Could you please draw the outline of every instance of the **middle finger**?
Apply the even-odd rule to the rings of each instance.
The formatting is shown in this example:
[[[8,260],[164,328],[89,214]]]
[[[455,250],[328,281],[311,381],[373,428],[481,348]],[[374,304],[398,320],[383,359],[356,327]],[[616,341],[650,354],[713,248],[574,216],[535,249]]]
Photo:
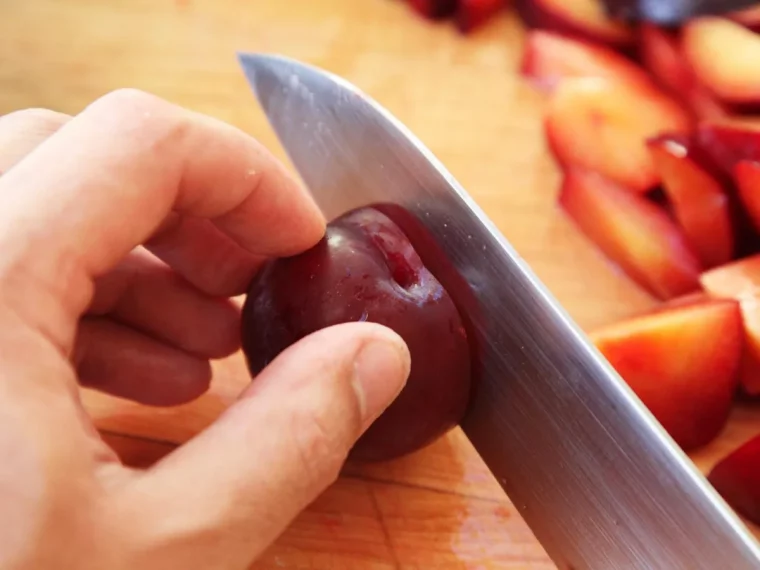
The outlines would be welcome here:
[[[212,297],[203,293],[146,250],[138,247],[132,252],[112,271],[96,280],[93,300],[88,310],[89,315],[107,315],[142,332],[188,353],[204,358],[222,358],[231,354],[239,348],[239,330],[240,308],[229,298]]]
[[[153,236],[146,242],[145,247],[195,286],[209,295],[229,297],[244,293],[264,258],[253,254],[244,249],[218,228],[211,220],[172,213]]]

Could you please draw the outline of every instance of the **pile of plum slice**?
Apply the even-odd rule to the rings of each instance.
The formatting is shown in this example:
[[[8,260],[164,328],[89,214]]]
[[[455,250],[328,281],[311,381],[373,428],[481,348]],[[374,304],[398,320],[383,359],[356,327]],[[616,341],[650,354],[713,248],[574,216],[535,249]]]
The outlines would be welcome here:
[[[669,29],[644,21],[632,25],[608,18],[601,2],[589,0],[525,0],[517,5],[528,27],[519,73],[547,97],[544,124],[547,146],[563,173],[558,198],[560,208],[611,263],[662,303],[654,311],[592,331],[589,337],[677,443],[688,453],[703,447],[723,433],[735,402],[760,400],[760,32],[760,5],[725,14],[695,17]],[[708,475],[714,486],[738,512],[760,525],[760,434],[723,459]]]

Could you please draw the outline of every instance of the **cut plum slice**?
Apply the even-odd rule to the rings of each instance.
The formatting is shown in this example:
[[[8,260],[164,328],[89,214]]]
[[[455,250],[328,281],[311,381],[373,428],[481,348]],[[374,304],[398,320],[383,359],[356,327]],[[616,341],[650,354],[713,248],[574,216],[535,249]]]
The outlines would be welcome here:
[[[454,14],[454,20],[459,30],[464,33],[470,32],[480,27],[488,22],[496,16],[507,4],[507,0],[458,0],[457,7]]]
[[[760,5],[757,5],[727,14],[727,17],[741,24],[755,32],[760,32]]]
[[[635,34],[631,28],[621,22],[610,19],[601,0],[517,0],[515,5],[522,19],[528,27],[544,29],[605,44],[617,48],[632,48],[635,44]]]
[[[760,434],[743,444],[719,462],[709,473],[708,480],[728,504],[738,513],[742,515],[755,524],[760,524]]]
[[[566,173],[559,200],[560,204],[581,230],[603,253],[632,279],[656,297],[665,300],[696,291],[699,287],[700,263],[690,247],[683,233],[661,208],[648,200],[592,172],[573,169]]]
[[[729,103],[743,105],[755,105],[760,103],[760,37],[742,25],[725,18],[712,16],[694,19],[685,25],[682,32],[682,37],[684,53],[695,74],[702,83],[721,100]],[[719,54],[728,54],[724,58]]]
[[[719,180],[712,176],[695,158],[693,145],[688,137],[681,135],[664,135],[650,140],[648,144],[653,156],[657,170],[662,179],[663,187],[671,205],[675,216],[682,228],[692,248],[698,255],[704,268],[711,268],[729,262],[734,255],[734,231],[732,224],[729,197]]]
[[[734,301],[695,301],[659,310],[600,329],[589,335],[595,345],[671,436],[685,450],[691,450],[711,442],[726,425],[737,386],[737,374],[742,348],[742,325],[738,304]]]
[[[645,23],[640,27],[640,57],[644,66],[661,85],[677,98],[685,103],[697,119],[720,119],[726,117],[730,114],[729,109],[708,91],[696,78],[684,56],[678,39],[675,34],[651,24]]]
[[[590,78],[602,78],[636,86],[651,88],[653,83],[649,76],[640,66],[611,48],[589,41],[571,38],[563,35],[543,30],[533,30],[528,33],[523,58],[520,69],[521,73],[540,88],[551,90],[563,79],[583,77]]]
[[[416,12],[429,19],[436,20],[447,18],[453,15],[457,7],[457,0],[408,0],[409,3]]]
[[[741,200],[748,215],[752,221],[756,229],[760,231],[760,162],[750,161],[740,161],[735,168],[735,179]]]
[[[598,78],[573,78],[562,82],[557,88],[550,101],[545,124],[548,143],[559,164],[566,167],[574,166],[595,171],[616,182],[638,192],[646,192],[654,188],[659,181],[652,156],[645,144],[647,139],[663,132],[688,132],[691,126],[689,117],[679,104],[658,89],[637,89],[632,86]]]
[[[749,396],[760,396],[760,255],[754,255],[708,271],[700,276],[701,285],[708,294],[717,299],[734,299],[739,301],[742,312],[745,341],[739,376],[742,389]]]
[[[760,120],[730,118],[725,120],[705,121],[698,126],[696,133],[698,144],[710,158],[714,164],[721,168],[726,175],[732,177],[737,163],[742,160],[760,161]]]

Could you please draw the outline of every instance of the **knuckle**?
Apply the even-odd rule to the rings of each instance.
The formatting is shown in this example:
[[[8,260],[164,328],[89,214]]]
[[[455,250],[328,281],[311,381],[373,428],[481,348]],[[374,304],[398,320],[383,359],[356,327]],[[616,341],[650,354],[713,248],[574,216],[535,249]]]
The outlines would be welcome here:
[[[112,111],[145,113],[146,112],[153,112],[161,110],[167,103],[159,97],[136,88],[119,88],[104,95],[95,101],[90,107]]]
[[[44,108],[28,108],[9,113],[0,117],[0,121],[3,126],[10,126],[21,129],[47,132],[55,130],[67,122],[71,118],[67,115],[59,112]]]
[[[185,116],[171,103],[157,96],[135,88],[121,88],[110,92],[91,104],[85,112],[92,114],[104,124],[117,131],[126,133],[144,147],[154,149],[164,144],[172,144],[185,130]]]

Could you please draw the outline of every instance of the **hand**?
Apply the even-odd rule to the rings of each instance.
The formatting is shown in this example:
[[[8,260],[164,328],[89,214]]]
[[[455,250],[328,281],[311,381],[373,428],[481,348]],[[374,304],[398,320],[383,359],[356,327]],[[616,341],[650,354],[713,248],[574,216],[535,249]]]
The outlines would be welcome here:
[[[78,399],[79,384],[151,405],[178,405],[202,394],[210,384],[210,360],[238,350],[239,309],[230,298],[243,293],[262,257],[298,253],[322,238],[326,223],[308,195],[258,143],[236,129],[137,91],[123,90],[106,95],[73,118],[48,111],[24,111],[0,117],[0,217],[0,567],[7,570],[245,569],[308,503],[335,480],[350,447],[401,390],[409,371],[409,354],[401,339],[388,329],[368,323],[342,325],[316,333],[287,350],[265,370],[215,424],[151,468],[142,472],[126,468],[99,436]]]

